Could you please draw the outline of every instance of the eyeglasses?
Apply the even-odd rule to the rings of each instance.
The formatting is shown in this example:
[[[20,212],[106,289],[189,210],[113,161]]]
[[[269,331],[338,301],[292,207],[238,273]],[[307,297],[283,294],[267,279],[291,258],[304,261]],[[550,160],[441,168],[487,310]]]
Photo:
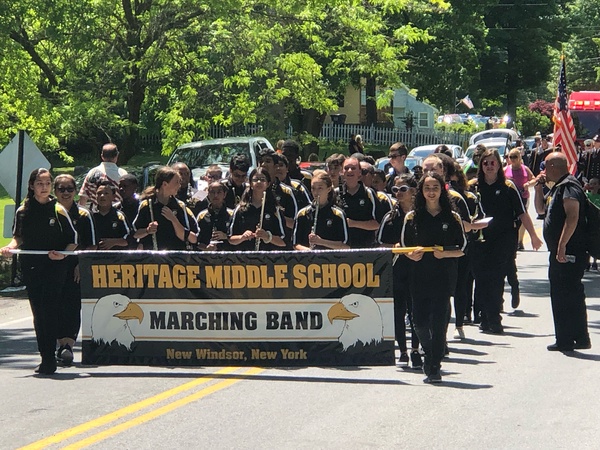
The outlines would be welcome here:
[[[72,193],[76,190],[75,189],[74,187],[68,187],[60,186],[56,188],[56,191],[63,193],[67,192]]]
[[[391,159],[394,159],[401,156],[400,154],[396,153],[397,154],[391,154],[387,156]]]
[[[483,161],[482,165],[483,164],[485,166],[494,166],[498,163],[494,160],[491,160],[487,161]]]
[[[252,178],[251,182],[252,181],[254,183],[263,182],[267,182],[267,179],[263,177],[259,178]]]
[[[408,191],[409,190],[409,186],[405,185],[401,186],[392,186],[391,190],[393,194],[398,194],[399,192],[404,193]]]
[[[518,159],[518,156],[516,155],[511,155],[510,154],[509,159]]]

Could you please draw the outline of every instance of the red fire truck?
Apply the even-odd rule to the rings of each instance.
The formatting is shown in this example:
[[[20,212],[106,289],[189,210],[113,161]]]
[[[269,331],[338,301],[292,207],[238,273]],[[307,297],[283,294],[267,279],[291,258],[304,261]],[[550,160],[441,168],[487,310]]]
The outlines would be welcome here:
[[[577,138],[580,143],[585,139],[592,138],[596,135],[600,134],[600,91],[578,91],[570,93],[569,102],[569,109],[573,118],[577,134]]]

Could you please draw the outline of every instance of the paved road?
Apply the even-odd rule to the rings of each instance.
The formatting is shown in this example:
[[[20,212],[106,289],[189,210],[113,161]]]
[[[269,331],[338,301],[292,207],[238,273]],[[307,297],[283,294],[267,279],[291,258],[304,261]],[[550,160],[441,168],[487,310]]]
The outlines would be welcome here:
[[[599,448],[600,386],[597,377],[600,358],[600,274],[592,273],[585,276],[593,350],[564,354],[547,352],[545,346],[553,342],[553,329],[548,297],[547,252],[520,252],[518,257],[523,299],[518,311],[510,310],[510,295],[506,295],[505,336],[482,335],[475,327],[466,327],[467,341],[450,341],[451,355],[443,364],[444,384],[437,386],[423,384],[423,375],[409,369],[393,367],[275,369],[245,368],[80,367],[62,368],[53,379],[33,377],[33,369],[38,363],[26,299],[0,298],[0,449],[10,449],[32,444],[32,448],[179,448],[340,448],[459,448],[463,447],[520,449],[559,448]]]

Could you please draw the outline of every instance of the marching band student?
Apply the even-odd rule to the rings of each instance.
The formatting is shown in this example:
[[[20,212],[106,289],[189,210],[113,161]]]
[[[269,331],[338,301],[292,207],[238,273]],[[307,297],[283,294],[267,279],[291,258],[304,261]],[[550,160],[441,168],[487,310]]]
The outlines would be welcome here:
[[[21,266],[29,298],[38,348],[43,361],[36,370],[40,375],[52,375],[56,370],[56,342],[59,337],[59,328],[63,288],[67,275],[67,267],[64,254],[60,253],[61,250],[74,250],[77,242],[77,234],[66,209],[51,196],[52,186],[52,177],[47,169],[41,168],[31,172],[28,183],[28,193],[23,205],[17,210],[13,230],[13,237],[9,244],[1,249],[3,256],[10,256],[13,249],[48,251],[47,255],[20,255]]]
[[[270,186],[271,177],[267,169],[260,167],[253,170],[250,175],[250,183],[233,214],[229,232],[229,244],[236,246],[235,250],[272,250],[285,247],[285,239],[284,223],[272,190]],[[265,195],[264,214],[261,215],[263,202],[263,192]],[[260,244],[257,244],[256,239],[260,239]]]
[[[158,250],[186,250],[189,244],[196,244],[197,223],[192,213],[183,202],[175,198],[180,186],[180,175],[174,168],[164,166],[159,168],[156,174],[155,186],[147,188],[142,195],[139,211],[133,224],[135,229],[134,238],[139,239],[144,249],[148,250],[154,248],[154,241]]]
[[[445,184],[445,180],[438,174],[431,172],[425,174],[419,183],[415,199],[414,210],[406,214],[401,236],[402,247],[418,247],[405,255],[411,260],[410,267],[409,283],[413,304],[413,321],[415,329],[425,353],[424,372],[428,377],[423,381],[429,383],[438,383],[442,381],[440,369],[445,350],[447,319],[451,297],[454,292],[457,276],[457,258],[462,257],[466,241],[460,216],[453,211]],[[457,246],[456,250],[424,252],[421,248],[431,246]]]
[[[342,179],[341,175],[342,169],[343,164],[346,158],[345,155],[336,153],[329,156],[326,160],[326,170],[330,177],[332,181],[334,189],[338,188],[342,183]]]
[[[227,192],[227,187],[222,183],[218,181],[213,181],[208,187],[208,208],[200,212],[197,217],[198,227],[198,248],[209,251],[225,250],[229,250],[228,233],[233,211],[225,206],[225,199]]]
[[[131,235],[132,231],[125,215],[122,211],[117,210],[113,205],[116,195],[116,188],[112,184],[105,182],[101,182],[98,187],[97,194],[98,211],[93,214],[96,231],[98,238],[98,248],[101,250],[114,250],[127,249],[133,242]]]
[[[288,171],[289,163],[286,157],[281,154],[276,154],[277,156],[275,162],[275,175],[280,182],[292,188],[296,200],[298,211],[311,203],[311,195],[305,185],[305,184],[298,180],[290,179]]]
[[[400,352],[399,363],[405,364],[409,362],[409,356],[407,352],[406,329],[405,317],[408,311],[412,335],[411,340],[412,345],[410,359],[413,369],[421,369],[423,365],[421,356],[419,352],[419,340],[414,329],[412,318],[412,302],[409,289],[409,259],[402,257],[397,257],[393,265],[393,286],[395,334]],[[417,185],[416,179],[411,174],[403,174],[396,177],[394,186],[391,187],[392,192],[396,197],[397,201],[394,207],[383,219],[378,232],[378,242],[385,247],[392,247],[397,244],[400,238],[405,216],[412,208]]]
[[[229,166],[229,173],[227,178],[221,181],[227,188],[227,195],[225,201],[227,208],[234,209],[240,201],[241,197],[247,186],[246,183],[247,175],[251,165],[248,156],[238,153],[231,158]]]
[[[359,160],[354,157],[350,157],[345,160],[343,166],[343,183],[341,187],[336,190],[338,206],[343,209],[347,217],[347,221],[349,230],[349,245],[353,248],[366,248],[373,247],[375,243],[375,233],[379,226],[376,213],[377,207],[377,200],[373,190],[365,187],[361,181],[362,176]]]
[[[483,233],[484,241],[473,241],[473,263],[475,279],[475,299],[483,301],[480,330],[502,335],[501,315],[504,287],[504,279],[516,254],[518,233],[515,220],[519,219],[531,237],[532,246],[536,251],[543,244],[535,231],[532,221],[523,204],[518,191],[514,184],[505,178],[500,156],[496,149],[488,149],[482,154],[478,174],[477,183],[481,206],[486,215],[493,218]]]
[[[298,207],[295,195],[293,189],[289,186],[281,182],[276,176],[276,166],[283,156],[268,148],[260,150],[260,166],[269,172],[270,180],[270,188],[272,189],[275,199],[283,214],[284,224],[288,230],[286,230],[286,237],[290,239],[294,224],[294,219],[298,211]]]
[[[80,276],[77,256],[70,256],[66,258],[67,274],[64,286],[61,305],[61,317],[58,327],[59,336],[58,343],[57,358],[64,366],[70,366],[73,361],[73,348],[79,332],[81,323],[81,299]],[[94,223],[90,211],[84,207],[77,204],[74,200],[76,189],[76,180],[70,175],[63,174],[56,177],[54,181],[54,188],[56,199],[68,212],[73,225],[78,235],[78,250],[95,249],[97,242]],[[112,184],[109,180],[102,181]]]
[[[331,177],[324,170],[315,170],[311,183],[311,189],[314,199],[314,203],[300,210],[296,216],[293,239],[293,245],[296,250],[329,249],[346,249],[350,248],[347,243],[348,235],[345,213],[335,205],[335,194]]]
[[[115,207],[124,213],[130,227],[131,227],[134,220],[137,215],[140,203],[139,196],[137,193],[138,185],[138,180],[133,174],[125,174],[119,181],[119,192],[121,196],[121,202],[116,204]]]

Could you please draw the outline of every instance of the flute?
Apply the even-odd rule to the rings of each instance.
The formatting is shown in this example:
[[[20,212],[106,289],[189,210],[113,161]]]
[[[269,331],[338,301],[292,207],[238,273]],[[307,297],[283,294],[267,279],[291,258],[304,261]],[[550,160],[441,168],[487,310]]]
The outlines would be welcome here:
[[[319,198],[317,197],[314,202],[314,208],[315,208],[313,225],[312,230],[312,234],[316,234],[317,228],[317,224],[319,209],[319,201],[318,203]],[[315,248],[315,244],[310,244],[310,248],[313,249]]]
[[[153,204],[151,197],[148,201],[150,214],[151,222],[153,222],[156,220],[154,219]],[[156,233],[152,233],[153,250],[157,251],[158,247]]]
[[[259,223],[258,228],[262,230],[263,224],[264,213],[266,201],[266,192],[267,191],[263,192],[261,210]],[[258,237],[256,237],[255,244],[255,251],[259,251],[261,239]]]

